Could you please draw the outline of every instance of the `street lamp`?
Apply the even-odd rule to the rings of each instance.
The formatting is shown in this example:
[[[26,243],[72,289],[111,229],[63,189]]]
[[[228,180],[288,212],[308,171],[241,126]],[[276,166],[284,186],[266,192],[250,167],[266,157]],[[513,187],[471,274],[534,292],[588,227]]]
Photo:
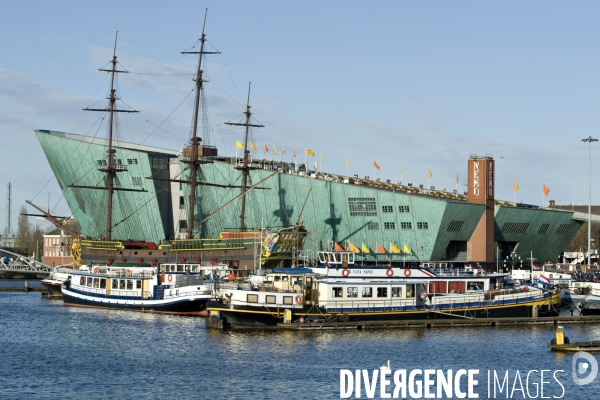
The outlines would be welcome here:
[[[513,251],[513,252],[510,253],[510,256],[506,256],[506,260],[504,260],[504,267],[506,271],[507,269],[507,262],[510,266],[511,270],[511,274],[517,264],[520,264],[520,269],[522,269],[522,260],[520,256],[517,256],[517,253]]]
[[[593,138],[590,136],[587,138],[581,140],[584,142],[588,142],[589,146],[589,182],[588,205],[588,251],[587,268],[590,269],[591,260],[591,256],[590,252],[591,246],[591,146],[592,142],[598,141],[598,139]]]

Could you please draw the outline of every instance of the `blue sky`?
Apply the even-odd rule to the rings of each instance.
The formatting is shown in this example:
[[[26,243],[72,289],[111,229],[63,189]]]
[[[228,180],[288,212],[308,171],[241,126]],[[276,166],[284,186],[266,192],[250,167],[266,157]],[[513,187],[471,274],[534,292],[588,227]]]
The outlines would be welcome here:
[[[590,135],[600,137],[600,31],[598,2],[520,1],[486,2],[464,1],[347,1],[259,2],[237,1],[147,1],[6,1],[0,15],[0,132],[2,153],[0,175],[0,228],[5,231],[5,183],[13,182],[13,234],[19,207],[28,199],[50,208],[59,215],[70,213],[33,132],[35,128],[104,136],[104,127],[96,134],[95,115],[84,114],[81,109],[98,101],[108,89],[104,74],[96,71],[110,61],[115,30],[119,30],[118,60],[131,74],[119,77],[123,100],[141,113],[123,121],[123,140],[180,150],[189,136],[195,58],[181,56],[179,52],[188,49],[200,35],[204,8],[209,7],[207,41],[223,54],[208,59],[212,138],[222,154],[233,155],[242,131],[233,131],[222,123],[241,117],[248,81],[252,81],[251,105],[257,121],[267,126],[254,132],[259,149],[265,143],[301,153],[306,146],[324,155],[323,170],[345,175],[347,153],[351,159],[350,174],[373,175],[373,159],[382,167],[377,177],[399,181],[402,162],[405,182],[427,184],[428,168],[434,175],[429,184],[454,190],[456,173],[466,179],[467,159],[471,154],[492,154],[496,160],[496,198],[513,200],[513,178],[520,184],[516,200],[541,205],[543,183],[551,189],[549,199],[569,204],[587,204],[588,146],[580,140]],[[600,179],[600,162],[593,162],[592,175]],[[600,204],[600,189],[593,192],[592,204]],[[600,145],[593,145],[593,156],[598,159]]]

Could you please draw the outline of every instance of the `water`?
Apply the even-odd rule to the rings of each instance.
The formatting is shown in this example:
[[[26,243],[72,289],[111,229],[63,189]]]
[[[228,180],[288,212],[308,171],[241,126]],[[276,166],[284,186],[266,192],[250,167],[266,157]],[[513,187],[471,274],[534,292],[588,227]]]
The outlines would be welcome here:
[[[307,399],[340,398],[340,369],[375,369],[391,360],[391,369],[479,369],[477,392],[481,398],[487,398],[487,370],[508,371],[511,388],[516,370],[520,370],[524,387],[526,373],[531,369],[565,370],[558,378],[565,388],[565,399],[596,399],[600,384],[600,377],[587,386],[576,386],[571,379],[572,355],[553,354],[545,346],[554,336],[554,326],[537,326],[476,328],[317,332],[223,332],[205,330],[204,319],[198,318],[145,314],[131,312],[64,307],[62,301],[41,299],[39,293],[0,293],[0,346],[2,353],[0,368],[0,399],[106,398],[195,399]],[[571,341],[600,338],[600,327],[596,325],[566,325],[565,329]],[[544,380],[553,382],[545,386],[545,396],[560,396],[562,391],[549,373]],[[518,390],[512,398],[525,398]],[[504,391],[495,398],[507,398]],[[535,387],[530,385],[531,395],[535,394]],[[539,383],[539,374],[531,376]],[[363,387],[362,398],[366,398]]]

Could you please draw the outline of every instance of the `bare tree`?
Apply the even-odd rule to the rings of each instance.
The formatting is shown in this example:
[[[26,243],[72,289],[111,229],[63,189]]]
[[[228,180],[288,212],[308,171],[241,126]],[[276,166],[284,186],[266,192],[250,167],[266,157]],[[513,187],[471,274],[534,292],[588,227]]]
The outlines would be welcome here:
[[[15,248],[16,252],[27,256],[31,255],[33,249],[32,244],[33,239],[32,230],[28,218],[25,214],[27,211],[25,205],[22,205],[20,209],[18,220],[18,228],[17,235],[15,241]]]

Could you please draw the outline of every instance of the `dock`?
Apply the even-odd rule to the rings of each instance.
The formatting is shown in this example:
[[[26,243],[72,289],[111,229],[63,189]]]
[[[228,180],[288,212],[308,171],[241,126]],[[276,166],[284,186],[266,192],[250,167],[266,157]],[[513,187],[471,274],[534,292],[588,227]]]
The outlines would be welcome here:
[[[297,323],[280,323],[275,326],[231,326],[222,318],[211,317],[207,318],[206,327],[210,329],[253,330],[294,330],[298,331],[317,330],[360,330],[393,329],[421,329],[479,327],[490,327],[524,325],[539,325],[554,326],[566,324],[593,324],[600,323],[600,316],[559,316],[557,317],[517,318],[490,318],[468,319],[432,319],[410,320],[371,321],[353,322],[314,322],[301,324]]]

